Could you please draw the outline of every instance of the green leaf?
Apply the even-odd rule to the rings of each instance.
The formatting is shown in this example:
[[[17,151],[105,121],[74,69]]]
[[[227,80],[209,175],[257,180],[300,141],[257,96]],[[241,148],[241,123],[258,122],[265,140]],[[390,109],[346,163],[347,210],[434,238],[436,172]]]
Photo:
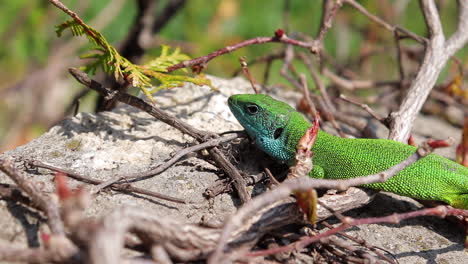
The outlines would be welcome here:
[[[181,86],[186,82],[193,83],[197,85],[207,85],[216,90],[211,84],[210,80],[201,75],[193,77],[185,75],[167,74],[167,67],[190,59],[188,55],[181,53],[180,49],[176,48],[171,52],[169,46],[163,45],[161,48],[161,52],[160,56],[151,60],[147,63],[143,65],[137,65],[132,63],[120,55],[114,47],[110,45],[102,34],[82,22],[78,20],[70,20],[56,26],[56,33],[60,38],[65,30],[69,29],[74,36],[80,36],[85,35],[90,43],[94,46],[89,53],[80,56],[80,58],[91,60],[89,64],[84,67],[85,71],[90,74],[95,74],[100,67],[106,74],[111,75],[117,80],[122,78],[131,84],[132,86],[140,88],[150,101],[154,103],[152,93],[162,89],[166,89]]]
[[[179,48],[177,48],[171,53],[169,53],[169,51],[170,47],[166,45],[162,45],[161,54],[160,56],[150,61],[143,66],[154,71],[165,72],[167,72],[167,67],[171,66],[185,60],[189,60],[190,58],[188,55],[181,53]]]

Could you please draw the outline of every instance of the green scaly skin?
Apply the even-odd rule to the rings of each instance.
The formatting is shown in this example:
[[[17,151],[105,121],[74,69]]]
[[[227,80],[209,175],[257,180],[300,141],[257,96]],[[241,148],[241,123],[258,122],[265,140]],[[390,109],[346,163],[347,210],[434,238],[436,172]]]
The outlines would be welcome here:
[[[311,125],[303,116],[290,106],[269,96],[260,94],[241,94],[231,96],[228,100],[230,109],[251,138],[260,149],[274,158],[289,165],[293,164],[297,143]],[[382,139],[349,139],[337,137],[322,131],[319,131],[313,150],[314,154],[313,159],[314,168],[308,175],[315,178],[338,179],[344,179],[374,174],[385,170],[399,163],[416,151],[415,147],[390,140]],[[423,200],[443,201],[456,208],[468,209],[468,168],[435,154],[431,154],[401,171],[386,182],[363,185],[365,187],[392,192],[400,195]]]

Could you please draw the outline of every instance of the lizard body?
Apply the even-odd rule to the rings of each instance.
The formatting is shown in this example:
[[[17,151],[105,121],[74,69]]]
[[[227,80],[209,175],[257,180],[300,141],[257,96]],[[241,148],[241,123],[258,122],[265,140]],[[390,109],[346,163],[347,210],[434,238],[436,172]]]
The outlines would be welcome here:
[[[311,125],[300,113],[286,103],[274,99],[267,95],[257,94],[232,95],[227,101],[231,111],[245,129],[249,136],[261,150],[281,162],[292,166],[298,141]],[[416,151],[416,147],[385,139],[352,139],[337,137],[319,130],[316,141],[312,149],[314,153],[313,160],[314,168],[308,175],[315,178],[338,179],[344,179],[374,174],[385,170],[399,163]],[[454,207],[468,209],[468,168],[450,160],[434,154],[431,154],[406,168],[385,182],[363,185],[367,187],[382,190],[417,199],[443,201]]]

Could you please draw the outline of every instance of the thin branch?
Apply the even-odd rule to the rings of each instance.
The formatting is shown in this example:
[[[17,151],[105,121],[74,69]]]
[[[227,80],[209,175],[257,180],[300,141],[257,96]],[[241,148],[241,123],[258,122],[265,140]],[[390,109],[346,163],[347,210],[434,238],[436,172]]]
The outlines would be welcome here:
[[[342,0],[335,1],[331,0],[325,0],[323,4],[322,13],[321,25],[315,41],[319,43],[320,43],[321,47],[323,45],[323,41],[326,34],[331,27],[338,10],[341,8],[342,4]]]
[[[33,263],[64,263],[72,260],[71,259],[65,258],[57,254],[53,250],[49,250],[42,248],[25,248],[17,246],[13,246],[5,243],[0,244],[0,260],[3,261],[10,262]]]
[[[307,54],[300,52],[299,54],[298,52],[298,57],[302,60],[307,67],[309,73],[317,87],[320,92],[320,96],[322,97],[325,104],[329,111],[334,112],[336,111],[336,108],[332,102],[326,90],[326,88],[325,84],[322,80],[317,71],[315,70],[311,60]]]
[[[88,28],[84,22],[77,14],[66,7],[61,1],[57,0],[49,0],[50,4],[51,3],[66,13],[71,17],[80,25],[81,25],[84,30],[86,30],[87,34],[93,38],[99,45],[105,48],[106,48],[106,46],[94,32],[88,29]]]
[[[295,87],[299,90],[303,90],[303,86],[301,84],[289,71],[294,72],[294,69],[292,63],[293,58],[294,60],[295,53],[292,45],[287,45],[285,49],[285,54],[282,67],[281,66],[280,74],[285,78]]]
[[[187,154],[220,145],[222,143],[233,140],[241,136],[244,136],[244,133],[234,133],[221,137],[215,138],[200,144],[185,148],[176,153],[172,158],[165,162],[159,165],[155,168],[148,171],[140,172],[124,175],[118,176],[115,178],[102,183],[97,186],[96,192],[102,189],[117,183],[122,180],[129,181],[127,180],[137,181],[144,180],[154,176],[163,172]]]
[[[317,110],[312,100],[311,99],[310,94],[305,75],[301,73],[299,77],[300,81],[301,84],[303,88],[302,90],[303,98],[307,108],[311,110],[309,111],[306,112],[310,112],[312,116],[317,116]]]
[[[179,130],[183,133],[191,136],[198,139],[207,136],[207,133],[197,129],[177,118],[164,112],[158,108],[147,103],[143,100],[125,93],[121,93],[117,94],[116,92],[104,87],[99,83],[89,78],[87,74],[79,70],[74,68],[70,68],[69,71],[76,80],[82,84],[100,93],[107,97],[117,96],[118,100],[148,113],[157,119]]]
[[[228,175],[233,179],[233,184],[235,187],[242,203],[245,203],[251,199],[250,195],[246,188],[246,181],[242,176],[239,171],[232,163],[228,161],[219,148],[214,147],[208,151],[213,159],[220,168]]]
[[[179,130],[183,133],[187,134],[202,142],[212,136],[216,136],[216,134],[203,131],[197,129],[179,119],[174,116],[168,114],[155,106],[148,104],[143,100],[134,96],[124,93],[118,93],[102,86],[101,84],[89,78],[87,74],[75,68],[70,68],[69,71],[76,80],[86,86],[96,91],[105,96],[116,96],[118,101],[125,103],[146,112],[161,121]],[[250,199],[250,196],[246,189],[245,181],[238,170],[226,159],[221,151],[218,148],[214,147],[208,151],[212,158],[220,168],[224,171],[234,180],[234,184],[241,200],[243,204]]]
[[[403,55],[401,41],[400,34],[397,30],[396,32],[395,30],[394,37],[396,48],[396,54],[398,65],[399,74],[400,80],[400,88],[403,88],[403,83],[405,80],[405,71],[403,63]]]
[[[13,185],[2,183],[0,183],[0,199],[9,200],[21,203],[34,208],[41,210],[42,209],[32,202],[30,198],[24,195],[23,194],[19,188]]]
[[[275,32],[275,36],[271,37],[258,37],[240,42],[233,45],[222,48],[207,55],[203,56],[190,60],[184,61],[180,63],[171,66],[167,68],[168,73],[178,69],[190,67],[200,65],[203,67],[211,60],[219,56],[232,52],[236,50],[247,46],[268,43],[283,43],[305,48],[312,52],[312,48],[314,47],[314,43],[305,42],[289,38],[284,32],[284,31],[280,29]]]
[[[0,170],[2,171],[13,180],[20,189],[28,195],[31,199],[47,216],[49,225],[52,233],[58,235],[64,236],[65,234],[63,223],[60,217],[60,214],[58,206],[53,200],[49,199],[43,195],[31,181],[27,180],[27,177],[20,172],[17,168],[15,168],[12,161],[7,159],[0,159]]]
[[[419,1],[423,14],[423,16],[429,32],[429,38],[432,39],[436,38],[440,38],[440,40],[438,41],[444,42],[445,40],[444,34],[437,7],[434,0],[421,0]]]
[[[29,196],[33,204],[46,214],[47,218],[47,222],[53,236],[48,236],[48,241],[45,241],[46,245],[49,245],[50,250],[54,257],[62,260],[67,259],[77,254],[79,250],[76,245],[71,242],[66,236],[64,226],[58,206],[56,202],[42,194],[32,182],[28,180],[26,176],[15,167],[11,159],[0,159],[0,170],[2,171],[14,181],[21,190],[23,192]],[[47,252],[41,251],[25,250],[21,252],[16,251],[18,254],[17,258],[27,255],[33,255],[30,257],[41,258],[46,258],[50,256]],[[0,261],[2,258],[1,254],[6,254],[5,258],[14,257],[0,250]]]
[[[329,236],[320,239],[319,241],[322,245],[326,247],[330,244],[330,248],[334,255],[341,256],[346,261],[350,263],[361,261],[366,261],[370,263],[381,263],[377,257],[368,253],[360,248],[353,245],[343,239],[339,238],[336,236]],[[388,263],[396,264],[395,262],[391,261]],[[360,256],[363,259],[355,259]],[[388,261],[388,258],[384,257],[383,259]],[[343,231],[338,234],[343,234]]]
[[[388,23],[379,17],[368,12],[364,7],[354,0],[342,0],[343,2],[348,4],[352,6],[357,10],[367,17],[372,21],[388,30],[389,31],[393,32],[398,31],[405,35],[406,36],[413,39],[422,44],[426,44],[428,41],[427,39],[416,34],[408,30],[398,26],[392,25]]]
[[[446,49],[449,54],[455,54],[456,51],[463,47],[467,43],[468,39],[468,1],[462,0],[457,1],[459,10],[457,31],[447,40],[446,45]]]
[[[386,119],[386,118],[381,117],[366,104],[360,103],[350,99],[344,95],[342,93],[340,96],[340,100],[341,99],[352,104],[354,104],[360,107],[368,113],[374,118],[381,123],[387,127],[389,125]]]
[[[466,17],[460,18],[460,16],[468,14],[468,2],[461,0],[459,2],[460,15],[459,27],[447,43],[443,34],[437,9],[433,0],[421,0],[420,2],[428,29],[430,33],[430,40],[427,46],[422,64],[403,101],[398,111],[390,114],[390,131],[389,138],[397,141],[404,142],[408,139],[410,133],[415,119],[435,84],[440,73],[449,59],[457,50],[468,42],[468,27],[464,26],[468,24]]]
[[[358,89],[369,89],[377,87],[386,86],[399,86],[401,82],[402,81],[392,81],[394,80],[386,81],[363,80],[350,80],[339,76],[327,68],[324,68],[323,73],[323,75],[329,78],[331,82],[335,84],[339,87],[352,91]]]
[[[274,60],[280,59],[284,58],[284,50],[279,50],[281,51],[276,51],[269,54],[253,58],[253,59],[247,62],[247,64],[251,66],[258,63],[262,62],[266,62],[268,64],[267,65],[273,61]],[[242,71],[242,67],[240,67],[233,72],[231,76],[233,78],[238,75]],[[265,79],[269,79],[268,78],[264,78],[264,80],[265,82]]]
[[[460,215],[468,217],[468,210],[457,209],[446,206],[436,206],[438,207],[423,209],[407,213],[395,214],[397,213],[388,216],[371,218],[357,219],[349,217],[345,217],[341,225],[321,233],[318,235],[304,238],[297,242],[288,245],[284,247],[265,250],[261,250],[248,254],[250,256],[261,256],[275,254],[283,252],[302,249],[310,244],[319,240],[350,228],[350,227],[367,224],[380,223],[389,223],[396,224],[403,220],[420,216],[424,216],[431,215],[438,216],[443,218],[449,215]]]
[[[374,252],[376,255],[390,263],[395,264],[399,264],[393,260],[382,253],[379,251],[382,251],[390,255],[395,259],[397,258],[388,250],[381,247],[379,247],[371,245],[364,239],[354,237],[344,232],[338,232],[339,235],[344,237],[354,242],[359,244],[363,247],[367,248]],[[320,223],[326,226],[326,227],[330,229],[334,228],[333,226],[329,224],[325,221],[324,221]],[[340,220],[343,218],[339,218]]]
[[[56,172],[60,172],[65,174],[65,176],[72,178],[79,181],[95,185],[99,185],[105,182],[94,178],[81,175],[73,171],[66,169],[57,167],[53,165],[49,164],[36,160],[27,160],[26,162],[31,166],[43,168],[51,170]],[[126,193],[137,193],[146,195],[152,197],[182,204],[187,203],[185,200],[181,199],[154,192],[144,189],[132,186],[126,183],[119,184],[113,184],[110,188],[114,190]]]
[[[246,63],[245,56],[243,56],[239,58],[239,60],[241,65],[242,71],[243,71],[245,76],[247,77],[250,82],[252,88],[256,94],[259,94],[260,92],[258,88],[256,87],[254,78],[251,74],[248,68],[247,61]]]

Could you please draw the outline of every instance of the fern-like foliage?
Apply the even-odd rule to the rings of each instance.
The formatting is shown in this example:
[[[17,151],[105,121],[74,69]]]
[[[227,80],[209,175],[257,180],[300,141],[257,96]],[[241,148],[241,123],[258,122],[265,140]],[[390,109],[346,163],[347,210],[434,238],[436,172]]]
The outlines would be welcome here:
[[[99,67],[106,73],[114,76],[115,79],[123,78],[136,87],[140,88],[143,93],[154,103],[152,93],[158,90],[171,88],[180,86],[185,82],[189,82],[198,85],[207,85],[215,89],[211,84],[210,80],[200,76],[191,77],[186,75],[169,74],[166,69],[170,66],[185,60],[191,59],[188,55],[181,53],[179,49],[170,52],[170,46],[162,46],[161,55],[154,59],[143,65],[134,64],[122,57],[114,47],[110,45],[102,34],[85,24],[81,21],[73,19],[56,26],[56,34],[60,37],[65,30],[69,29],[74,36],[80,36],[85,35],[93,47],[91,52],[79,57],[93,60],[82,69],[91,74],[95,74]]]
[[[169,53],[170,47],[166,45],[162,45],[162,48],[160,56],[152,60],[145,64],[145,68],[146,67],[154,71],[165,72],[166,72],[168,67],[178,63],[181,61],[188,60],[191,58],[188,55],[181,53],[179,48],[177,48],[171,53]]]

